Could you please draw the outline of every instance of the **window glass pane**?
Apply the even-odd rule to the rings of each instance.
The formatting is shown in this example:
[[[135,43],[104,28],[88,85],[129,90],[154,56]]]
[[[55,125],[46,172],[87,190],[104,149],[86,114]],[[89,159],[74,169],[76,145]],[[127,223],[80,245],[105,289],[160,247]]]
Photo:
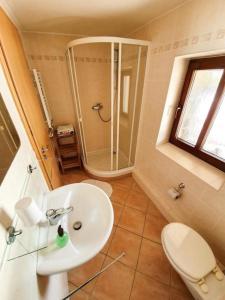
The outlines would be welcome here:
[[[223,72],[223,69],[214,69],[212,70],[199,70],[194,72],[192,82],[190,86],[180,120],[177,133],[177,138],[182,140],[190,144],[195,145],[196,143],[212,103]]]
[[[222,103],[218,111],[213,124],[211,128],[208,136],[202,149],[216,156],[225,160],[225,117],[224,119],[225,113],[225,95],[223,95]]]

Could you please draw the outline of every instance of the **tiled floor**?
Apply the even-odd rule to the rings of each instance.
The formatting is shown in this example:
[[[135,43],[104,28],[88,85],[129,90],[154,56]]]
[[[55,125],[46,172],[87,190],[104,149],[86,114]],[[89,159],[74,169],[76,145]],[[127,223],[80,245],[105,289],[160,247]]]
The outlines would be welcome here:
[[[160,212],[140,188],[136,183],[132,177],[124,177],[124,178],[111,181],[113,189],[113,193],[111,198],[114,209],[115,219],[114,226],[109,240],[101,252],[93,259],[80,267],[70,271],[68,276],[70,289],[73,289],[85,281],[124,251],[126,254],[122,259],[72,297],[71,300],[152,300],[188,300],[193,299],[185,286],[175,271],[172,269],[165,256],[160,241],[160,234],[163,227],[167,222]],[[82,171],[76,171],[63,175],[64,184],[79,182],[88,178],[87,174]]]

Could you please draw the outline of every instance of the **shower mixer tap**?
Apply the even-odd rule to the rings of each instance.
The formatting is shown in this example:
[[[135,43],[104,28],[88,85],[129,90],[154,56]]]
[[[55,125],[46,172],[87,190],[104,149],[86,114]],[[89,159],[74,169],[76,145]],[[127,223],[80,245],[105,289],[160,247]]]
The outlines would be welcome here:
[[[99,117],[102,121],[106,123],[110,121],[111,121],[111,115],[108,119],[104,119],[101,115],[100,111],[101,111],[102,108],[103,110],[103,104],[100,102],[92,106],[92,110],[96,111],[98,113]]]
[[[98,103],[92,106],[92,110],[94,110],[98,111],[102,109],[103,107],[102,103]]]

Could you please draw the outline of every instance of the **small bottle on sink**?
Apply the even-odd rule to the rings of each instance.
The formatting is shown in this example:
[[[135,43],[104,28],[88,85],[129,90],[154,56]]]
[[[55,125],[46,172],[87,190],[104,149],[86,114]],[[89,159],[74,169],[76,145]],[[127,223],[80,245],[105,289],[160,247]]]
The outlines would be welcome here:
[[[67,231],[66,233],[60,224],[58,228],[58,233],[56,238],[56,242],[57,246],[61,248],[65,246],[66,246],[67,242],[68,244],[69,237]]]

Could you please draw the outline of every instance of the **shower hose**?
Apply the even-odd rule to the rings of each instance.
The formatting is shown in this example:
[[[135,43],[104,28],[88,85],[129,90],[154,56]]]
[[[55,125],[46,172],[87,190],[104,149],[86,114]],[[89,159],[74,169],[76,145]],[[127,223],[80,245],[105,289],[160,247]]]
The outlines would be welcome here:
[[[102,117],[100,111],[101,110],[98,110],[98,114],[101,120],[106,123],[110,121],[111,121],[111,116],[110,118],[106,120],[103,118]]]

